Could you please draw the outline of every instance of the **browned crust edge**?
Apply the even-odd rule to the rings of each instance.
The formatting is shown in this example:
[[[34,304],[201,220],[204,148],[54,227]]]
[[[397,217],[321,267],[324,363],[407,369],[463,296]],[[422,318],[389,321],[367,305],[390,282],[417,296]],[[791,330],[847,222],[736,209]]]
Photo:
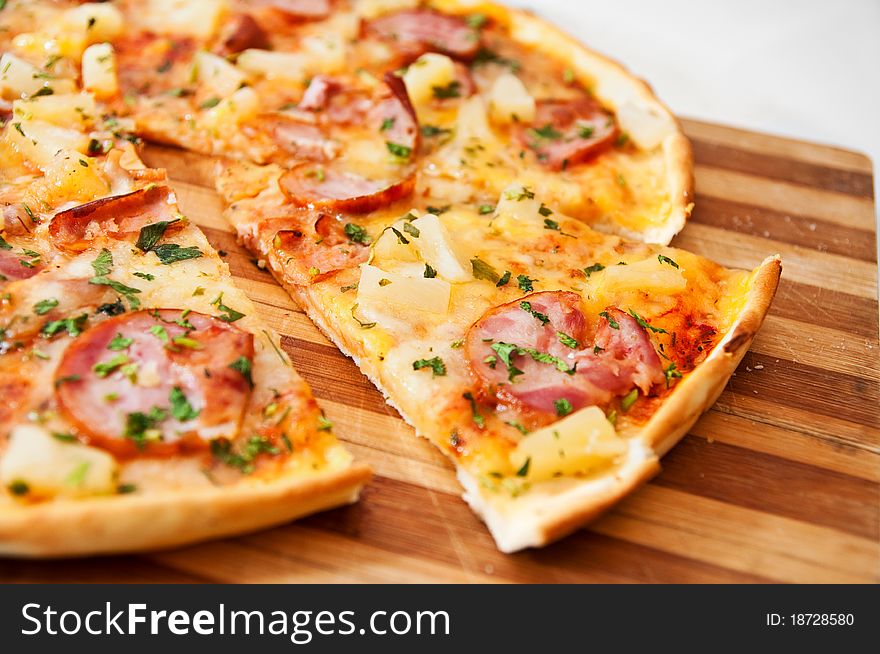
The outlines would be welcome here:
[[[284,523],[323,510],[355,502],[362,487],[371,476],[370,467],[356,463],[342,470],[331,470],[306,477],[293,475],[264,482],[256,480],[231,487],[125,496],[67,500],[28,506],[14,505],[0,508],[0,555],[30,558],[54,558],[164,549],[257,530]]]

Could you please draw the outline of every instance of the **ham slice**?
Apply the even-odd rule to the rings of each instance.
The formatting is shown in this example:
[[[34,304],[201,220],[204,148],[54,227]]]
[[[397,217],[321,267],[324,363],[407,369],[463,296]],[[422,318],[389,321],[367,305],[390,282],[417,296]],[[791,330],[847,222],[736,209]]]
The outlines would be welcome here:
[[[476,55],[481,45],[479,32],[469,26],[463,18],[449,15],[428,9],[408,9],[380,16],[366,24],[367,31],[395,44],[405,53],[407,59],[414,59],[428,51],[436,51],[461,59],[470,60]]]
[[[282,175],[278,183],[285,196],[295,206],[327,211],[333,211],[355,213],[367,213],[388,205],[412,194],[415,188],[415,175],[411,173],[398,181],[378,180],[368,179],[355,174],[313,164],[303,164],[293,168]]]
[[[259,6],[275,10],[289,18],[303,20],[319,20],[328,17],[331,12],[331,0],[257,0],[252,4]]]
[[[465,343],[465,351],[470,369],[480,383],[484,392],[514,406],[548,414],[557,413],[559,401],[568,401],[574,410],[587,406],[605,404],[637,387],[644,393],[665,379],[659,358],[646,332],[632,316],[610,306],[600,318],[593,343],[587,343],[587,320],[581,309],[581,298],[576,293],[552,291],[533,294],[490,310],[469,329]]]
[[[345,231],[346,224],[356,224],[353,220],[345,216],[334,215],[304,211],[299,214],[285,219],[272,219],[259,227],[262,232],[276,231],[273,242],[273,254],[285,262],[283,268],[286,279],[289,283],[302,286],[324,279],[341,270],[355,267],[367,260],[369,253],[368,240],[364,238],[353,240]]]
[[[271,43],[267,34],[255,19],[250,14],[236,14],[225,24],[214,49],[215,53],[225,56],[239,53],[247,49],[271,49]]]
[[[39,261],[33,262],[31,257],[20,252],[16,253],[11,250],[0,249],[0,286],[7,281],[13,281],[27,279],[37,274],[43,267]],[[24,265],[22,261],[31,263],[31,266]]]
[[[539,160],[552,170],[561,170],[584,162],[612,146],[619,133],[614,117],[603,110],[595,100],[587,96],[574,100],[542,100],[537,103],[536,117],[532,125],[520,127],[517,134],[520,141],[535,152]]]
[[[165,234],[170,234],[180,226],[173,193],[167,186],[153,186],[123,195],[99,199],[58,213],[53,217],[49,227],[50,236],[56,246],[70,252],[81,252],[88,248],[94,238],[102,235],[118,239],[125,239],[136,237],[143,226],[162,221],[170,222]]]
[[[252,361],[254,352],[253,335],[212,316],[176,310],[131,312],[105,320],[78,336],[65,351],[56,372],[56,397],[60,410],[76,427],[81,438],[120,457],[169,455],[181,452],[206,449],[214,438],[236,436],[250,396],[250,381],[239,369],[230,366],[243,358]]]

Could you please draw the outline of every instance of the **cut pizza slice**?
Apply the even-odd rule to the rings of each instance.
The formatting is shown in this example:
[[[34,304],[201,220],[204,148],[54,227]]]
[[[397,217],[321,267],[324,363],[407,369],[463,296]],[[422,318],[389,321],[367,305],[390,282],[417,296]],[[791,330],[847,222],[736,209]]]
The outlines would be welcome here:
[[[227,215],[243,242],[261,258],[312,319],[357,364],[412,426],[454,460],[468,502],[485,520],[502,551],[546,544],[584,524],[659,470],[658,461],[716,399],[757,332],[774,294],[781,268],[778,258],[769,258],[752,272],[731,270],[681,250],[635,242],[597,232],[546,204],[536,190],[513,183],[487,211],[481,206],[457,204],[432,212],[409,197],[367,214],[285,202],[287,171],[230,164],[218,180],[230,203]]]
[[[155,549],[249,531],[355,501],[370,472],[341,446],[306,385],[245,295],[233,285],[228,268],[200,231],[181,214],[163,171],[143,167],[120,120],[101,113],[91,94],[38,94],[19,88],[11,119],[0,134],[0,193],[3,215],[0,224],[0,554],[27,556],[59,556]]]
[[[25,23],[11,26],[12,30],[29,30],[11,41],[19,50],[70,23],[69,14],[100,6],[99,30],[108,43],[95,43],[83,55],[83,76],[120,115],[132,116],[142,137],[199,152],[297,168],[333,196],[342,180],[366,190],[411,188],[440,207],[451,201],[477,205],[491,203],[512,179],[543,191],[547,202],[597,228],[644,241],[665,244],[683,227],[692,205],[691,152],[678,123],[641,80],[531,14],[489,3],[455,0],[252,2],[213,0],[195,4],[164,0],[75,7],[41,1],[42,28]]]

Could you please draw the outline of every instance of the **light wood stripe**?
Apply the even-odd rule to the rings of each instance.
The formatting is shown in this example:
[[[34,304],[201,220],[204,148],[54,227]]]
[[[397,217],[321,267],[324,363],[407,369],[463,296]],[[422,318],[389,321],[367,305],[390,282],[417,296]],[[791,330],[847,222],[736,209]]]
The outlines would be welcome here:
[[[696,190],[698,194],[735,201],[773,210],[811,216],[833,223],[865,230],[873,230],[876,221],[873,202],[869,199],[807,187],[713,167],[699,163],[695,166]]]
[[[739,149],[751,153],[782,157],[789,160],[808,163],[840,169],[872,174],[871,160],[865,154],[825,145],[819,145],[799,140],[704,122],[691,118],[684,118],[682,122],[686,136]]]

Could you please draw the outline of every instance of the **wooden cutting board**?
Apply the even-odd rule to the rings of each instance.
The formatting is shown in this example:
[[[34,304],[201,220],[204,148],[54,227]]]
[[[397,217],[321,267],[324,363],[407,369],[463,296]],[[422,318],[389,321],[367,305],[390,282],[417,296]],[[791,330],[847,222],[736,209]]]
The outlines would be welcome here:
[[[485,528],[464,503],[450,465],[428,442],[416,437],[358,370],[324,338],[266,272],[257,269],[221,219],[221,204],[211,188],[211,163],[170,149],[148,148],[146,162],[169,168],[184,211],[203,227],[270,324],[284,335],[284,346],[356,456],[372,465],[377,474],[358,504],[253,535],[151,555],[58,562],[0,562],[0,579],[11,581],[450,582],[880,582],[880,347],[878,340],[876,230],[871,162],[858,153],[686,120],[696,157],[697,209],[674,244],[733,267],[754,268],[767,254],[781,253],[784,264],[782,283],[766,324],[718,402],[663,461],[663,473],[592,525],[547,549],[500,555]]]

